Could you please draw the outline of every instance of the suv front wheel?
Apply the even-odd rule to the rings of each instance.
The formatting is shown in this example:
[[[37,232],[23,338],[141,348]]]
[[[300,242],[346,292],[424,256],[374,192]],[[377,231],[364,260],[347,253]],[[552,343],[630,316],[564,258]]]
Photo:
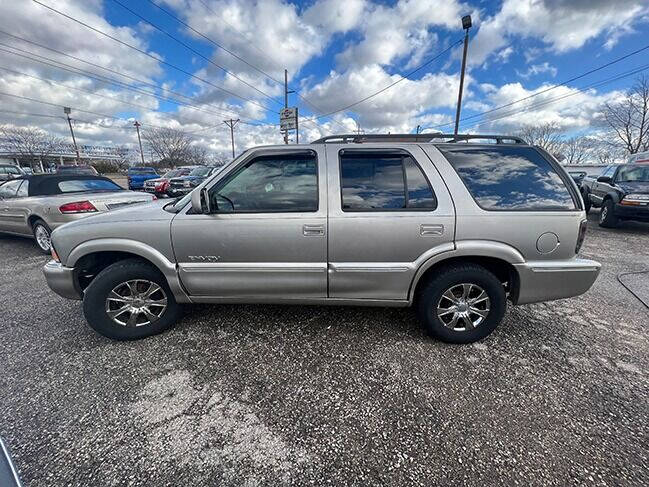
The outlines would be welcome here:
[[[506,295],[502,284],[496,276],[481,266],[473,264],[461,264],[446,268],[430,280],[421,291],[418,297],[417,312],[427,331],[432,336],[448,343],[472,343],[489,335],[502,320],[506,309]]]
[[[159,270],[147,263],[137,259],[129,259],[112,264],[100,272],[92,281],[84,292],[83,309],[87,321],[94,330],[107,337],[118,340],[132,340],[157,334],[173,326],[181,317],[181,309],[174,297],[164,277]]]

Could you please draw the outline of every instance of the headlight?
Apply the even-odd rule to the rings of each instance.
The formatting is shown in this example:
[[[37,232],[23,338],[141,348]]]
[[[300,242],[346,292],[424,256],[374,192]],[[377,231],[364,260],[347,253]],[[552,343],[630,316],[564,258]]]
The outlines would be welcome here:
[[[190,181],[189,180],[185,180],[183,184],[184,187],[190,187],[191,185]]]
[[[649,194],[629,194],[624,196],[620,203],[621,205],[636,206],[644,206],[649,205]]]

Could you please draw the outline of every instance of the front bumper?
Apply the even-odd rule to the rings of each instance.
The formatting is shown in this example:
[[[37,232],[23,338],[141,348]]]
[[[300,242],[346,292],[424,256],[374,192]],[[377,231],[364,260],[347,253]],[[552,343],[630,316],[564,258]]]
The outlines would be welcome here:
[[[577,258],[565,261],[535,261],[514,265],[517,271],[519,279],[519,289],[514,304],[524,304],[573,297],[585,293],[595,281],[601,268],[601,264],[595,261]]]
[[[635,220],[640,221],[649,221],[649,204],[639,205],[626,205],[616,204],[614,209],[614,213],[618,218]]]
[[[74,269],[65,266],[53,260],[45,265],[43,270],[48,286],[57,294],[65,298],[78,300],[82,300],[82,293],[78,286],[78,282],[74,274]]]

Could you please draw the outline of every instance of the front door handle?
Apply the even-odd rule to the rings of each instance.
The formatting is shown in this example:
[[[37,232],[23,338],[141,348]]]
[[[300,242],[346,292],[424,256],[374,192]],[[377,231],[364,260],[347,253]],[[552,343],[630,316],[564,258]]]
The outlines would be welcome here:
[[[303,225],[303,235],[306,236],[323,236],[324,234],[324,225],[314,224],[307,224]]]

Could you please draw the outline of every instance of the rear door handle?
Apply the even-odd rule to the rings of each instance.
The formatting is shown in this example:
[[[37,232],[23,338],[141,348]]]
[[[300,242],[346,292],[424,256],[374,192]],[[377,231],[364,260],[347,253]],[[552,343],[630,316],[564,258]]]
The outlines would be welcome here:
[[[324,225],[312,224],[307,224],[303,225],[303,235],[306,236],[323,236],[324,234]]]
[[[442,236],[444,232],[444,225],[438,224],[420,224],[420,236]]]

